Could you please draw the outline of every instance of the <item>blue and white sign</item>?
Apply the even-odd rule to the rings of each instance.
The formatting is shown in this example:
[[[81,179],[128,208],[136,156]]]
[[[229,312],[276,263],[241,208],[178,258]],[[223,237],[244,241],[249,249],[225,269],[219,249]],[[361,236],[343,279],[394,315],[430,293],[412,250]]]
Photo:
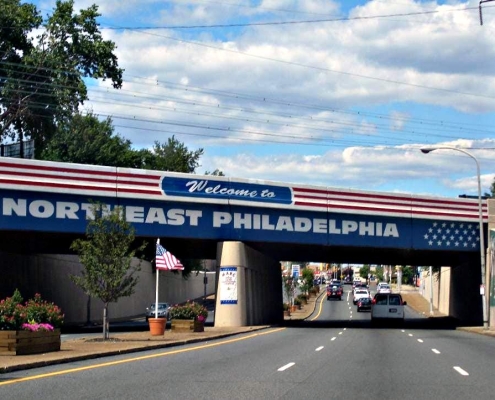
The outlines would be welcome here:
[[[458,221],[454,222],[368,215],[358,215],[316,211],[210,204],[130,199],[99,198],[98,200],[111,208],[123,205],[126,219],[133,224],[138,235],[145,236],[250,241],[255,241],[361,247],[469,251],[479,251],[479,233],[478,224]],[[10,191],[0,191],[0,229],[76,233],[85,233],[88,218],[92,218],[90,199],[81,196],[46,193]]]
[[[237,304],[238,300],[237,271],[237,267],[220,267],[219,286],[220,304]]]
[[[164,177],[162,181],[162,191],[168,196],[189,197],[211,199],[225,199],[267,203],[288,204],[292,204],[292,195],[289,187],[281,186],[265,185],[243,182],[237,182],[222,180],[168,177]]]

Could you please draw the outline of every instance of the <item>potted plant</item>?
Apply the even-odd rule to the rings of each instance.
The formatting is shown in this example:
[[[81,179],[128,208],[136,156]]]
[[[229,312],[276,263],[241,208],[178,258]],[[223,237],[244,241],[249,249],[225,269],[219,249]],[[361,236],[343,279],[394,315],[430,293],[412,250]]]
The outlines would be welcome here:
[[[290,305],[287,303],[283,303],[283,308],[284,316],[290,317],[291,313],[290,315]]]
[[[187,301],[186,303],[179,305],[172,306],[169,312],[169,316],[171,320],[171,327],[172,331],[183,331],[204,332],[204,323],[208,315],[208,310],[202,305],[193,301]]]
[[[0,353],[2,351],[19,355],[36,354],[60,350],[60,328],[63,323],[64,316],[61,311],[57,306],[42,299],[40,294],[36,294],[34,297],[23,304],[23,299],[17,288],[12,296],[0,301]]]

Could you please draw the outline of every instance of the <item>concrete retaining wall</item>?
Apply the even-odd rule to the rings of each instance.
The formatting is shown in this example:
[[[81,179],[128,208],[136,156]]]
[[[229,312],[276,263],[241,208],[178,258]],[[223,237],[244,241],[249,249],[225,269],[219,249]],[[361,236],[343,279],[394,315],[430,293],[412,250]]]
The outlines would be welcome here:
[[[77,256],[67,255],[40,255],[28,256],[5,253],[0,253],[0,299],[11,295],[17,287],[26,301],[36,293],[40,293],[43,299],[53,302],[62,308],[65,315],[65,324],[70,325],[83,323],[87,321],[88,296],[70,280],[69,275],[79,275],[83,268]],[[155,301],[156,276],[150,262],[142,262],[139,274],[139,281],[135,293],[130,297],[122,298],[116,303],[111,303],[109,307],[109,316],[110,320],[131,318],[144,315],[145,308]],[[159,292],[159,301],[174,303],[179,303],[191,299],[202,297],[204,293],[203,272],[198,275],[194,273],[186,280],[182,278],[182,274],[169,271],[160,271]],[[92,298],[90,304],[90,314],[92,322],[100,322],[102,318],[102,304],[99,300]],[[215,293],[215,272],[207,272],[208,282],[206,290],[207,294]]]

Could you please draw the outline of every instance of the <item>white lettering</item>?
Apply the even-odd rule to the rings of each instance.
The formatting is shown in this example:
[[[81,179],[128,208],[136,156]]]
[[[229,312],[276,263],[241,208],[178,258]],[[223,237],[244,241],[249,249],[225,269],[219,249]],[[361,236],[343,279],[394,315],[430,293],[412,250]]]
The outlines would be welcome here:
[[[140,207],[126,206],[125,210],[126,216],[126,221],[133,223],[142,223],[144,220],[144,208]]]
[[[251,214],[246,214],[242,215],[241,213],[235,213],[234,216],[234,228],[236,229],[240,229],[242,228],[247,229],[251,229]]]
[[[312,224],[310,219],[306,218],[296,217],[294,223],[294,227],[295,231],[300,232],[308,232],[311,230]]]
[[[145,223],[152,224],[156,222],[156,223],[163,224],[167,224],[167,222],[163,208],[159,208],[151,207],[148,212],[145,221]]]
[[[202,211],[196,210],[186,210],[185,214],[187,218],[188,216],[189,218],[189,225],[192,226],[198,226],[199,224],[199,218],[203,217],[202,216]]]
[[[376,224],[376,228],[375,232],[376,236],[381,237],[383,234],[383,224],[379,222],[377,223]]]
[[[227,195],[232,196],[245,197],[249,197],[253,198],[258,196],[258,192],[254,190],[242,189],[235,189],[226,187],[221,184],[217,184],[214,186],[208,186],[209,181],[188,181],[185,186],[189,188],[189,193],[198,192],[203,192],[209,194]],[[274,193],[267,190],[266,197],[275,197]],[[269,195],[273,194],[273,196]]]
[[[55,208],[52,203],[44,200],[34,200],[29,206],[29,211],[32,216],[38,218],[49,218],[54,215],[55,209]]]
[[[279,218],[275,229],[278,231],[286,230],[287,231],[294,231],[291,218],[287,216],[281,216]]]
[[[177,226],[179,225],[183,225],[185,221],[184,214],[184,210],[180,209],[169,209],[167,213],[168,224],[171,225]]]
[[[342,234],[348,234],[354,232],[356,232],[358,228],[358,225],[356,221],[351,221],[346,220],[342,221]]]
[[[327,233],[328,231],[328,221],[325,219],[314,219],[313,222],[313,232],[318,233]]]
[[[363,236],[367,235],[372,236],[374,236],[374,223],[372,222],[360,222],[359,225],[359,235]]]
[[[27,201],[24,199],[18,199],[17,204],[14,199],[8,198],[4,198],[3,201],[3,215],[8,216],[12,216],[13,211],[17,215],[15,216],[20,216],[25,217],[27,214]]]
[[[79,211],[79,207],[77,203],[61,202],[57,202],[56,205],[56,218],[61,219],[66,219],[64,218],[73,219],[79,219],[76,213]]]
[[[332,234],[341,234],[341,229],[336,227],[336,221],[334,220],[329,220],[329,233]]]
[[[398,229],[397,228],[396,224],[388,223],[386,223],[383,235],[385,237],[391,236],[394,237],[399,237]]]
[[[214,212],[213,215],[213,227],[217,228],[223,226],[221,225],[226,225],[231,223],[232,219],[232,217],[230,213],[226,212]]]
[[[275,226],[274,225],[270,223],[269,215],[262,215],[262,229],[265,230],[274,230],[275,228]]]

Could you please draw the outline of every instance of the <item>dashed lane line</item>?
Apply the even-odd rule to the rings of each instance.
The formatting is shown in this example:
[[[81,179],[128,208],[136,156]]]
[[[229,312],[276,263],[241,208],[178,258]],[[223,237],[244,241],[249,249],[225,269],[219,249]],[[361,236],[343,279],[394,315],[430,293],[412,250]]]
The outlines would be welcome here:
[[[467,376],[470,374],[461,368],[462,367],[457,366],[452,367],[457,371],[460,375]]]
[[[278,371],[281,372],[287,370],[289,368],[290,368],[296,364],[293,362],[291,362],[279,368]]]

